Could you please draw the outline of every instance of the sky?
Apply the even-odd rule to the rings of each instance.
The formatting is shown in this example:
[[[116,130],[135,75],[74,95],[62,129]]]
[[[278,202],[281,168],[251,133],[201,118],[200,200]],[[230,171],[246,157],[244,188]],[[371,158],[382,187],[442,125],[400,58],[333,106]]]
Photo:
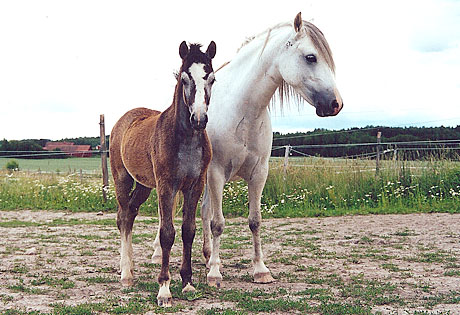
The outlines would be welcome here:
[[[374,1],[337,0],[265,1],[169,1],[0,1],[0,138],[12,140],[45,138],[55,140],[70,137],[99,136],[99,114],[105,114],[107,135],[121,115],[130,109],[141,106],[164,111],[171,103],[175,84],[173,72],[180,67],[179,45],[183,40],[202,43],[206,47],[212,39],[217,43],[217,54],[213,62],[215,68],[232,58],[245,39],[281,22],[292,21],[298,12],[321,29],[330,45],[335,59],[337,85],[344,102],[344,109],[335,117],[319,118],[310,104],[290,107],[282,112],[275,108],[271,111],[273,130],[285,133],[311,130],[316,128],[339,129],[373,125],[396,126],[460,126],[460,0]]]

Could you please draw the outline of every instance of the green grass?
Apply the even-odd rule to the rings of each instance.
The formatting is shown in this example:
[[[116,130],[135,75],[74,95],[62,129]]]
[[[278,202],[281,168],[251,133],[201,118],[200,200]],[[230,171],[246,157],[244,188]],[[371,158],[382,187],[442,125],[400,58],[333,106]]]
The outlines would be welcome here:
[[[311,158],[293,158],[285,179],[281,161],[277,159],[272,159],[268,179],[263,192],[261,211],[264,218],[328,216],[351,214],[434,212],[460,212],[460,163],[451,161],[442,160],[411,162],[383,161],[379,176],[369,169],[374,166],[373,161],[365,161]],[[98,211],[102,210],[115,211],[117,207],[112,181],[107,192],[108,200],[105,204],[102,199],[101,176],[97,174],[82,176],[72,172],[77,169],[97,170],[101,161],[97,158],[76,158],[61,160],[20,160],[20,164],[29,169],[42,169],[41,165],[49,163],[54,168],[62,169],[60,173],[42,174],[23,172],[15,172],[9,176],[5,170],[0,175],[0,209],[55,209],[77,211]],[[226,183],[224,191],[223,208],[225,217],[248,216],[247,186],[244,181]],[[148,200],[141,207],[141,213],[157,216],[157,194],[153,192]],[[410,231],[401,231],[401,236],[410,236]]]
[[[36,171],[60,173],[63,174],[75,172],[79,172],[80,168],[84,173],[92,172],[93,173],[101,173],[101,157],[92,157],[90,158],[77,158],[55,159],[28,159],[14,158],[14,160],[18,162],[20,170],[27,171],[31,171],[36,172]],[[4,168],[7,163],[13,159],[9,158],[0,158],[0,168]]]

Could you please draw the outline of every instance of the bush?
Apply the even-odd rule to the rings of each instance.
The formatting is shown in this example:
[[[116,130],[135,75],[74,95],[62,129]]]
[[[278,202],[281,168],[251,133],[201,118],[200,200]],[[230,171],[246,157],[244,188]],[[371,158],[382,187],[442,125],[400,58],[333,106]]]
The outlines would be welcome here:
[[[11,171],[18,170],[19,168],[19,163],[15,160],[12,160],[8,161],[6,165],[6,169],[10,170]]]

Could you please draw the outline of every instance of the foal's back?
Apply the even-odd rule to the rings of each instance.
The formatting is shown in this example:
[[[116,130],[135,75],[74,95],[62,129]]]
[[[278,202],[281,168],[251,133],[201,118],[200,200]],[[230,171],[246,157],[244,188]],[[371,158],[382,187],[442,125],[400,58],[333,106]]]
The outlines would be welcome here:
[[[149,156],[150,149],[148,147],[150,143],[144,138],[149,137],[149,131],[153,130],[161,112],[145,108],[135,108],[124,114],[117,122],[113,128],[110,138],[110,161],[112,170],[114,177],[121,177],[128,176],[147,187],[153,188],[155,185],[153,170]],[[137,136],[133,137],[133,131]],[[140,164],[144,167],[139,167]],[[124,172],[127,174],[120,174]],[[126,152],[128,150],[131,152]]]

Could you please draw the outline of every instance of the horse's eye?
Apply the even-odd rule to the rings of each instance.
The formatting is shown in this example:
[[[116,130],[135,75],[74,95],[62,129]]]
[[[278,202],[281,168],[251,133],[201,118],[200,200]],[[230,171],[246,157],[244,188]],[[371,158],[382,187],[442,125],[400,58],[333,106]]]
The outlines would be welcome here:
[[[316,56],[312,54],[308,54],[310,55],[306,55],[305,58],[307,62],[312,63],[316,63],[317,61]]]
[[[185,79],[181,79],[182,85],[187,85],[187,81]]]

